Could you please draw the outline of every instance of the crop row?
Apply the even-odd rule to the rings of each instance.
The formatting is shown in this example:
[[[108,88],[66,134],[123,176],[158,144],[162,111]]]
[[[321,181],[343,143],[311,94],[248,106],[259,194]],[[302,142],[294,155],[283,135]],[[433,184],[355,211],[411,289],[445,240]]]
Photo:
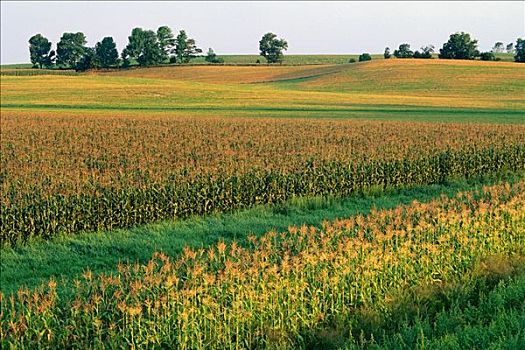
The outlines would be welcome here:
[[[285,173],[275,170],[254,170],[238,175],[221,173],[195,176],[190,178],[182,175],[174,175],[168,182],[140,187],[117,188],[100,187],[95,194],[62,195],[58,194],[40,199],[36,191],[13,205],[2,204],[1,223],[2,241],[7,244],[15,244],[36,237],[48,238],[60,234],[72,234],[82,231],[108,230],[129,227],[151,222],[249,207],[254,205],[279,203],[298,196],[344,196],[375,187],[386,188],[418,184],[441,183],[450,178],[466,178],[494,173],[525,171],[525,145],[513,145],[499,148],[468,149],[452,151],[448,150],[416,159],[384,160],[374,160],[352,164],[330,161],[312,161],[305,164],[299,172]]]
[[[311,227],[290,227],[285,233],[270,232],[260,238],[249,236],[247,246],[222,243],[198,250],[185,249],[181,257],[174,259],[157,253],[147,265],[120,264],[116,274],[95,276],[88,271],[71,285],[69,294],[57,294],[57,286],[54,280],[34,291],[21,289],[16,295],[0,297],[1,337],[4,346],[50,348],[174,348],[183,349],[266,348],[278,345],[282,348],[300,348],[308,346],[311,334],[324,329],[337,329],[348,338],[359,337],[355,332],[360,326],[360,315],[380,319],[388,315],[401,297],[425,298],[424,291],[461,282],[465,289],[473,280],[472,269],[477,264],[482,267],[490,256],[525,256],[525,183],[521,181],[514,185],[500,184],[477,191],[457,194],[454,198],[441,197],[428,203],[418,203],[390,210],[374,211],[366,217],[360,216],[324,223],[322,230]]]

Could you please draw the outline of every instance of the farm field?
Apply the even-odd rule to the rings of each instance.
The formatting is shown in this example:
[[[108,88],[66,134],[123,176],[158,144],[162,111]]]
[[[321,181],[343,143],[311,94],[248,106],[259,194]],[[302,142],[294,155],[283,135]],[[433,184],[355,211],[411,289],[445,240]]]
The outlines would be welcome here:
[[[176,66],[80,73],[1,75],[1,262],[0,327],[2,346],[50,348],[110,348],[119,346],[161,348],[275,348],[391,348],[403,341],[403,348],[458,348],[511,347],[525,340],[524,325],[525,195],[525,68],[518,63],[442,60],[374,60],[365,63],[341,64],[339,56],[307,57],[289,57],[291,66]],[[240,55],[230,62],[242,64]]]
[[[256,116],[277,115],[283,117],[304,117],[306,113],[327,118],[350,117],[403,118],[405,114],[430,121],[437,115],[455,115],[464,120],[492,120],[496,114],[504,121],[515,121],[525,106],[522,97],[525,72],[519,64],[503,62],[479,62],[411,60],[383,60],[356,64],[324,66],[248,67],[206,66],[153,68],[133,70],[83,74],[72,76],[2,76],[2,110],[33,110],[102,111],[182,113],[225,114]]]

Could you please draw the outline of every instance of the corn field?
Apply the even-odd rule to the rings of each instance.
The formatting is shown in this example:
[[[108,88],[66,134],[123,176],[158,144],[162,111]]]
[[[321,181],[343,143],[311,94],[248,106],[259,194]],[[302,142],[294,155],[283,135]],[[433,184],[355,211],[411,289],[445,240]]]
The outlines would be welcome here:
[[[146,264],[119,264],[118,273],[95,275],[88,271],[70,285],[71,293],[62,296],[57,293],[57,283],[53,280],[33,291],[21,289],[16,295],[0,296],[1,336],[3,348],[175,348],[180,349],[305,348],[313,331],[329,328],[344,329],[348,338],[359,337],[352,332],[359,324],[359,315],[368,314],[380,319],[392,312],[396,302],[408,294],[416,297],[428,287],[457,283],[467,283],[475,266],[483,266],[492,256],[521,258],[525,257],[525,183],[521,181],[513,185],[501,184],[466,193],[458,193],[453,199],[443,196],[428,203],[418,203],[389,210],[374,211],[368,216],[358,216],[324,223],[322,229],[311,227],[289,227],[286,232],[269,232],[261,237],[249,237],[248,246],[222,243],[197,250],[186,249],[181,257],[173,259],[159,252]]]
[[[466,178],[501,172],[521,172],[525,170],[525,127],[520,125],[447,124],[427,123],[257,119],[227,119],[180,117],[110,117],[104,116],[74,117],[56,117],[40,112],[37,116],[25,113],[7,113],[2,116],[2,136],[0,182],[1,194],[1,232],[3,245],[23,243],[35,237],[48,238],[62,234],[130,227],[155,221],[234,210],[260,204],[280,203],[293,197],[322,195],[343,196],[377,187],[385,188],[443,182],[452,178]]]

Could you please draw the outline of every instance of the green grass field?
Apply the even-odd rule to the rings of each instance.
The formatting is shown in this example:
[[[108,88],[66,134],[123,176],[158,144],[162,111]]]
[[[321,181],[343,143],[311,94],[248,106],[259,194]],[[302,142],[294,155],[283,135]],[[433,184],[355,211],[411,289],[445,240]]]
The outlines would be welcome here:
[[[350,55],[288,55],[284,65],[254,65],[258,55],[224,55],[226,65],[189,65],[86,72],[30,69],[27,65],[3,65],[0,85],[2,134],[0,183],[5,191],[0,204],[23,222],[31,236],[0,245],[0,331],[2,348],[109,348],[117,346],[163,348],[220,348],[219,344],[242,348],[367,349],[411,349],[518,348],[525,342],[523,293],[525,248],[523,130],[525,126],[525,67],[504,54],[500,62],[384,59],[376,54],[371,62],[347,64]],[[63,218],[87,218],[98,209],[108,217],[96,217],[98,222],[124,222],[123,226],[83,230],[81,221],[68,232],[58,229]],[[160,203],[174,204],[168,196],[197,199],[186,208],[155,206]],[[202,204],[205,215],[170,215]],[[162,211],[162,221],[141,218]],[[38,216],[52,218],[40,228]],[[298,196],[294,193],[331,193],[326,195]],[[353,181],[363,186],[344,192]],[[245,192],[234,185],[247,183]],[[176,193],[176,185],[189,189]]]

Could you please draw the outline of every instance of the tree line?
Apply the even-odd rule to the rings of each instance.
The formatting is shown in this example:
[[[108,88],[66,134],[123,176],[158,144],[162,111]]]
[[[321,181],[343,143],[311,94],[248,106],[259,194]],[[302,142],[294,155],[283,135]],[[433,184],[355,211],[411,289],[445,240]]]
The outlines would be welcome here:
[[[474,59],[479,58],[485,61],[496,61],[501,60],[494,54],[499,53],[503,53],[505,49],[508,54],[515,54],[514,58],[516,62],[525,62],[525,39],[518,38],[516,44],[510,43],[505,46],[502,42],[496,42],[491,51],[485,52],[480,52],[477,47],[478,40],[472,39],[469,33],[459,32],[450,35],[449,39],[439,51],[438,57],[441,59]],[[422,58],[427,59],[432,58],[435,48],[432,44],[420,48],[421,51],[412,51],[409,44],[403,43],[393,53],[394,57],[399,58]],[[384,59],[391,58],[390,48],[386,47],[384,53]]]
[[[171,28],[167,26],[160,26],[157,31],[134,28],[128,38],[128,43],[119,56],[114,39],[109,36],[104,38],[93,47],[86,47],[86,36],[81,32],[63,34],[56,46],[56,51],[51,49],[52,43],[39,33],[29,38],[29,45],[30,57],[33,67],[46,68],[57,66],[83,71],[95,68],[103,68],[128,67],[135,63],[141,66],[151,66],[169,63],[188,63],[193,59],[202,55],[202,50],[197,47],[195,40],[189,37],[183,29],[175,36]],[[449,39],[439,51],[438,57],[444,59],[478,59],[490,61],[499,60],[495,54],[505,52],[515,54],[514,58],[516,62],[525,62],[525,39],[518,38],[516,44],[510,43],[505,46],[502,42],[497,42],[490,52],[480,52],[477,48],[477,40],[472,39],[468,33],[459,32],[450,35]],[[268,63],[281,63],[284,56],[283,52],[289,48],[286,40],[277,38],[276,33],[265,33],[259,42],[259,54],[266,59]],[[420,50],[412,51],[409,44],[403,43],[392,53],[395,58],[432,58],[435,49],[433,45],[424,46]],[[223,59],[218,56],[210,47],[204,59],[210,63],[224,63]],[[359,61],[369,61],[373,57],[368,53],[364,53],[359,56]],[[392,57],[389,47],[385,47],[384,58],[388,59]],[[356,62],[352,58],[349,63]]]
[[[151,66],[170,63],[188,63],[202,53],[202,49],[198,48],[194,39],[190,38],[183,29],[175,36],[171,28],[167,26],[161,26],[156,31],[143,29],[138,27],[133,29],[128,39],[128,43],[119,56],[114,39],[109,36],[104,38],[93,47],[86,46],[86,37],[83,32],[71,33],[67,32],[63,34],[56,46],[56,51],[51,49],[52,43],[41,34],[36,34],[29,39],[30,58],[34,68],[50,68],[56,66],[83,71],[95,68],[114,68],[119,67],[126,68],[133,64],[141,66]],[[259,42],[260,54],[270,63],[282,62],[283,52],[288,46],[287,42],[272,33],[266,33]],[[204,59],[210,63],[224,63],[223,59],[218,56],[210,47]]]
[[[86,47],[86,37],[83,32],[71,33],[63,33],[56,47],[56,51],[51,49],[51,42],[41,34],[37,34],[29,39],[30,58],[34,67],[51,67],[55,65],[83,71],[94,68],[128,67],[133,63],[143,66],[159,65],[165,63],[187,63],[203,51],[196,46],[195,39],[189,38],[183,29],[175,36],[171,28],[167,26],[160,26],[157,31],[134,28],[128,38],[128,43],[119,56],[114,39],[109,36],[104,38],[93,47]],[[218,60],[211,48],[211,56]]]

